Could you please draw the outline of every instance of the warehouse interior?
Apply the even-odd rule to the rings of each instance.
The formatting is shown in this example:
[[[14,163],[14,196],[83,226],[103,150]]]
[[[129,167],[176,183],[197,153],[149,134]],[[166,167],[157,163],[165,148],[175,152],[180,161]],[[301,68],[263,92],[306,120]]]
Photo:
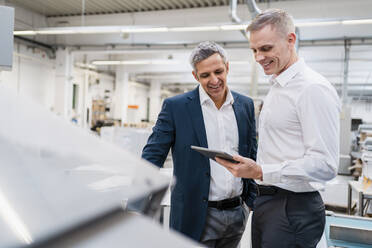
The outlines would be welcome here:
[[[342,103],[340,122],[340,158],[338,176],[327,184],[326,189],[321,194],[330,215],[328,224],[324,239],[325,247],[369,247],[372,243],[372,207],[370,203],[372,194],[372,1],[364,0],[255,0],[75,0],[0,0],[0,33],[3,38],[0,50],[0,89],[3,130],[0,134],[4,169],[0,191],[0,203],[4,202],[2,190],[7,197],[19,194],[14,200],[17,204],[33,205],[27,211],[19,210],[25,223],[31,223],[26,236],[10,230],[5,217],[11,212],[2,212],[0,223],[4,231],[0,243],[6,247],[117,247],[169,247],[199,247],[194,242],[168,229],[169,217],[169,190],[166,194],[172,172],[172,159],[169,155],[161,172],[140,159],[142,150],[158,117],[164,99],[193,90],[198,84],[192,74],[189,58],[192,49],[202,41],[215,41],[227,51],[229,64],[228,88],[254,99],[256,115],[270,88],[269,78],[255,60],[249,45],[249,35],[245,30],[254,15],[252,4],[260,10],[279,8],[288,11],[294,18],[298,40],[297,47],[298,53],[308,65],[326,78],[336,89]],[[6,183],[19,181],[31,174],[40,182],[40,193],[21,189],[35,184],[10,183],[17,189],[5,194]],[[152,201],[130,204],[145,215],[122,213],[124,199],[137,199],[151,193]],[[55,166],[47,166],[32,157],[45,147],[46,156]],[[58,175],[72,174],[71,185],[65,185]],[[250,247],[250,236],[248,230],[242,241],[241,248]],[[72,217],[53,219],[53,214],[42,214],[48,212],[58,213]],[[2,6],[13,11],[11,23]],[[20,163],[17,171],[7,168]],[[10,158],[13,150],[21,157]],[[91,185],[97,192],[92,192],[84,186]],[[109,191],[116,187],[125,187],[120,191]],[[345,224],[340,220],[354,218]],[[348,227],[340,230],[337,225]],[[79,163],[86,166],[74,167]]]

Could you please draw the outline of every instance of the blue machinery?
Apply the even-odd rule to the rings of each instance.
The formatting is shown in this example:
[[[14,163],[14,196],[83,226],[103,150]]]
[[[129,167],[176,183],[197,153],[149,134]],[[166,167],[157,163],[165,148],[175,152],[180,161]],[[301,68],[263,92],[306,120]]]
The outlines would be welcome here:
[[[325,228],[328,246],[342,247],[355,248],[363,248],[372,247],[372,219],[363,217],[340,215],[331,213],[326,215],[326,228]]]

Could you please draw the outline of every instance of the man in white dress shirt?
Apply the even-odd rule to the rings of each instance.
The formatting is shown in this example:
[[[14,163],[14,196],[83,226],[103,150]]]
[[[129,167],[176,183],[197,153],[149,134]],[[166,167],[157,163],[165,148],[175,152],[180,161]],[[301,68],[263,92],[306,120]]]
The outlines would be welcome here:
[[[270,82],[272,86],[265,100],[260,117],[257,163],[251,159],[238,156],[233,156],[240,164],[233,164],[224,160],[218,159],[234,176],[255,179],[257,183],[257,197],[254,203],[254,210],[252,222],[252,244],[254,248],[262,247],[266,248],[287,247],[316,247],[322,235],[325,224],[325,207],[318,190],[324,188],[324,184],[336,176],[339,158],[339,124],[340,102],[334,87],[322,76],[308,67],[302,59],[298,58],[295,48],[296,36],[292,19],[286,11],[275,9],[269,9],[258,15],[247,28],[250,33],[250,47],[254,53],[255,59],[262,67],[266,75],[272,75]]]

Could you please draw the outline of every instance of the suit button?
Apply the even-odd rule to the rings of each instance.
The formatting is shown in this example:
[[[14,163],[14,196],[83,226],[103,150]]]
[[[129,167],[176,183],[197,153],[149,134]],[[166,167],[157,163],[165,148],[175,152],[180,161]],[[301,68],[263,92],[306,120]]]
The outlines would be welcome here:
[[[210,173],[208,172],[204,174],[207,176],[205,177],[210,177]]]
[[[207,202],[207,198],[205,197],[203,197],[203,202]]]

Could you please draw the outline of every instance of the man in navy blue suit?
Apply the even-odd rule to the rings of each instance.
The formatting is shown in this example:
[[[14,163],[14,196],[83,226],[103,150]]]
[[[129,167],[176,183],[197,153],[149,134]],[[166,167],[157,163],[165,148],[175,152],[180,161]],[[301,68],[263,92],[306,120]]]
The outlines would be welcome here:
[[[193,51],[190,58],[190,62],[193,68],[193,75],[200,85],[190,92],[166,99],[163,104],[162,108],[147,144],[143,150],[142,157],[161,168],[171,147],[174,166],[173,173],[176,178],[176,184],[172,190],[171,199],[170,227],[209,247],[237,247],[244,231],[248,213],[245,206],[252,207],[255,196],[255,189],[254,180],[238,178],[231,175],[225,168],[190,148],[191,145],[206,147],[248,157],[255,160],[256,156],[256,138],[253,101],[249,98],[229,90],[227,86],[227,75],[229,71],[229,66],[224,49],[216,43],[207,41],[199,44]]]

